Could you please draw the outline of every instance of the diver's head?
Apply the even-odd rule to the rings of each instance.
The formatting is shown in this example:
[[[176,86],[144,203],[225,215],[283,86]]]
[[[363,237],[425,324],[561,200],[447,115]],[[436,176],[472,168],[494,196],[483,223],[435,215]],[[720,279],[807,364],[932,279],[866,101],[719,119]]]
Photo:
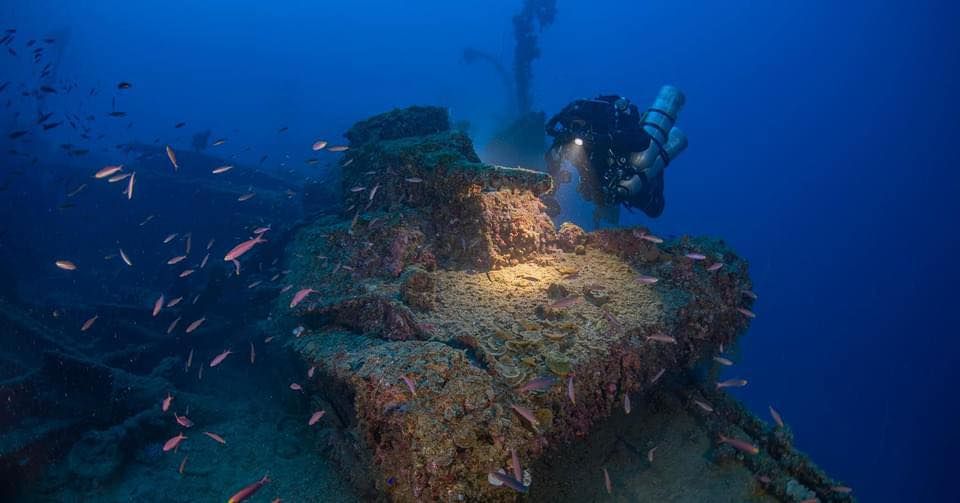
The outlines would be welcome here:
[[[626,98],[621,97],[614,102],[614,106],[617,111],[622,113],[629,109],[630,101]]]

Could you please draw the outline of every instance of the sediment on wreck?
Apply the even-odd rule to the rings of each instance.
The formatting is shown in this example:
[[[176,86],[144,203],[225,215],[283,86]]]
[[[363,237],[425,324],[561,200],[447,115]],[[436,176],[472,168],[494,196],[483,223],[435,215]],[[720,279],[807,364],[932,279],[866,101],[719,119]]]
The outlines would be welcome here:
[[[287,334],[302,325],[288,343],[319,376],[304,388],[335,405],[341,427],[355,433],[378,494],[393,501],[455,500],[512,502],[519,493],[491,483],[488,474],[502,469],[511,474],[511,452],[516,452],[525,471],[520,477],[538,483],[530,468],[548,449],[587,435],[630,395],[638,396],[657,387],[662,377],[681,374],[723,345],[730,346],[749,321],[737,308],[749,306],[747,264],[719,240],[684,238],[660,242],[642,228],[585,232],[569,223],[556,230],[538,197],[552,187],[549,175],[480,163],[467,136],[449,128],[445,109],[416,107],[386,113],[358,123],[347,134],[351,149],[341,162],[345,214],[303,227],[286,252],[292,291],[278,299],[266,329]],[[291,309],[289,296],[305,287],[314,290],[307,300]],[[521,388],[538,377],[543,385],[529,391]]]

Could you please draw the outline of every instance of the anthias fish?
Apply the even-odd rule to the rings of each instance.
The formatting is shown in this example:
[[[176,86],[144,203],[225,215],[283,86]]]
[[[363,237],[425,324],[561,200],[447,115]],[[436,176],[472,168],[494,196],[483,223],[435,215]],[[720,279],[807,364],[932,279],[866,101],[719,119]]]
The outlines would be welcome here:
[[[228,503],[238,503],[244,501],[258,491],[262,487],[271,480],[265,475],[262,479],[247,486],[242,489],[229,498]]]
[[[123,166],[121,165],[110,165],[112,166],[107,166],[99,170],[95,173],[94,178],[101,179],[109,177],[113,175],[122,170]]]
[[[66,260],[58,260],[54,262],[57,268],[68,271],[73,271],[77,269],[77,266],[72,261]]]
[[[226,441],[219,435],[215,433],[209,432],[203,432],[204,434],[205,435],[212,439],[221,444],[226,444]]]
[[[180,432],[177,436],[173,437],[166,441],[163,447],[163,451],[166,452],[174,449],[184,440],[188,438],[181,433]]]
[[[730,388],[734,388],[743,387],[747,385],[748,381],[745,379],[730,379],[723,381],[716,383],[716,389]]]
[[[720,435],[720,442],[727,444],[744,453],[752,455],[755,455],[759,453],[759,448],[756,446],[746,441],[740,439],[727,437],[723,435]]]
[[[556,383],[556,378],[549,376],[542,376],[530,380],[519,389],[520,392],[541,391],[548,389]]]
[[[325,410],[320,410],[315,412],[310,416],[310,417],[308,421],[308,426],[312,426],[318,422],[325,414]]]
[[[179,165],[177,161],[176,155],[173,149],[168,145],[165,148],[167,156],[175,171],[179,169]]]
[[[232,352],[228,349],[223,352],[212,359],[208,366],[212,367],[216,367],[226,359]]]
[[[308,295],[314,292],[314,290],[310,288],[305,288],[296,292],[289,306],[291,308],[293,308],[303,301]]]
[[[258,235],[254,238],[243,242],[237,245],[226,254],[223,261],[231,261],[237,259],[258,244],[266,242],[267,241]]]

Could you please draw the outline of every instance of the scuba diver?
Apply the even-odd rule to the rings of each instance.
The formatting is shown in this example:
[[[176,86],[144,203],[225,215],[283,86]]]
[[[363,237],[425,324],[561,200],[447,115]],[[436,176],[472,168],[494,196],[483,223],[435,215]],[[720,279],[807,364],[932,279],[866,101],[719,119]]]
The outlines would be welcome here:
[[[559,213],[559,204],[555,198],[555,193],[561,184],[572,182],[571,172],[564,169],[566,162],[576,167],[579,177],[578,191],[583,198],[596,204],[595,223],[601,219],[616,224],[619,220],[619,209],[621,205],[628,209],[638,208],[651,217],[658,217],[664,209],[664,170],[674,158],[687,147],[686,134],[673,126],[686,98],[676,87],[663,86],[650,108],[641,114],[636,106],[625,98],[616,95],[600,96],[592,100],[583,99],[572,102],[547,122],[546,133],[555,139],[546,155],[547,166],[555,181],[554,193],[545,201],[551,213]]]

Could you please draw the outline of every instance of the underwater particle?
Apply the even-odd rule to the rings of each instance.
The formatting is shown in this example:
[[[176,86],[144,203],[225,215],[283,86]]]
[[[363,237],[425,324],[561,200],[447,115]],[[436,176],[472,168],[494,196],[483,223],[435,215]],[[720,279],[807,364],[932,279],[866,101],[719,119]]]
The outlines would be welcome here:
[[[672,344],[676,344],[677,342],[675,338],[661,333],[656,333],[647,337],[645,339],[659,342]]]
[[[755,455],[759,453],[759,448],[748,442],[740,439],[727,437],[723,435],[720,435],[720,442],[727,444],[744,453],[752,455]]]
[[[240,257],[254,247],[255,245],[266,242],[259,234],[255,238],[247,240],[237,245],[228,252],[224,257],[224,261],[232,261]]]
[[[294,337],[299,337],[304,333],[305,329],[303,326],[296,326],[292,331],[292,335],[296,336]]]
[[[185,255],[181,255],[173,257],[167,261],[167,265],[174,265],[186,259],[188,257]]]
[[[225,165],[214,169],[210,172],[213,174],[221,174],[226,172],[232,170],[234,166],[232,165]]]
[[[414,381],[406,375],[401,375],[400,378],[404,381],[410,392],[413,396],[416,396],[416,391]]]
[[[720,269],[725,265],[721,262],[717,262],[713,264],[706,268],[707,271],[712,272],[716,271]]]
[[[718,382],[716,384],[716,389],[731,388],[737,388],[746,386],[749,382],[745,379],[729,379],[724,381]]]
[[[233,352],[229,349],[219,354],[211,360],[208,367],[216,367],[226,359]]]
[[[175,171],[179,170],[179,165],[177,161],[176,155],[173,149],[168,145],[165,148],[167,156]]]
[[[181,431],[177,436],[173,437],[166,441],[164,445],[162,450],[165,452],[175,449],[182,441],[189,437],[184,436]]]
[[[152,316],[155,317],[159,314],[164,305],[164,301],[165,297],[162,293],[161,295],[155,302],[152,311]]]
[[[226,444],[226,441],[219,435],[215,433],[209,432],[203,432],[204,434],[205,435],[221,444]]]
[[[663,368],[651,379],[650,384],[654,384],[662,377],[666,370],[667,369]]]
[[[730,366],[734,365],[734,362],[724,357],[720,356],[715,356],[714,355],[713,360],[718,363],[725,366]]]
[[[81,331],[84,332],[90,329],[98,318],[98,315],[94,315],[94,316],[86,320],[81,327]]]
[[[295,293],[290,303],[288,308],[293,308],[301,302],[310,294],[315,292],[315,290],[308,288],[304,288]]]
[[[162,412],[166,412],[169,408],[173,399],[173,397],[169,392],[167,396],[162,401]]]
[[[748,309],[741,307],[737,307],[737,311],[746,317],[751,319],[756,318],[756,314],[752,311]]]
[[[190,333],[194,331],[202,325],[205,321],[205,317],[203,317],[193,322],[186,328],[185,333]]]
[[[311,415],[311,416],[308,421],[308,426],[311,426],[317,423],[325,414],[325,410],[320,410],[315,412]]]
[[[95,173],[94,176],[95,179],[101,179],[109,177],[115,174],[123,169],[123,165],[109,165],[102,168]]]
[[[645,285],[651,285],[656,283],[660,280],[658,278],[642,274],[638,274],[636,279],[638,283]]]
[[[688,253],[684,255],[684,256],[692,260],[699,261],[704,260],[708,257],[700,253]]]
[[[769,412],[774,421],[778,427],[783,428],[785,427],[785,425],[781,415],[770,405],[768,405]]]
[[[605,488],[608,494],[612,494],[612,485],[610,477],[608,472],[606,468],[604,467],[603,466],[604,482]]]
[[[311,147],[313,151],[318,151],[324,149],[328,144],[328,142],[323,140],[318,140],[313,143]]]
[[[291,390],[302,392],[303,390],[301,385],[295,382],[288,385]]]
[[[54,262],[57,268],[68,271],[73,271],[77,269],[77,266],[72,261],[66,260],[58,260]]]

